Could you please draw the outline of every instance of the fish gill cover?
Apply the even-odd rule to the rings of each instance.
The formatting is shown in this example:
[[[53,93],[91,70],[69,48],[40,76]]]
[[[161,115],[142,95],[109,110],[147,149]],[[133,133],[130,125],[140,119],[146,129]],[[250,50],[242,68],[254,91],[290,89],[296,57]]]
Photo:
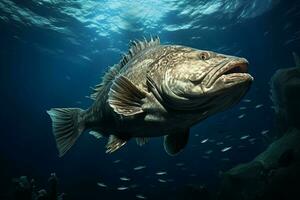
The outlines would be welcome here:
[[[299,1],[265,0],[223,0],[160,0],[138,0],[134,1],[110,0],[73,0],[34,0],[24,1],[0,0],[0,67],[1,109],[0,120],[1,124],[0,157],[0,199],[12,199],[11,179],[25,176],[34,178],[38,183],[34,194],[47,185],[47,179],[51,173],[55,172],[58,178],[59,188],[58,194],[65,193],[69,199],[181,199],[197,197],[214,199],[214,195],[225,172],[238,164],[250,161],[267,148],[270,143],[281,136],[277,129],[278,121],[271,103],[269,82],[276,69],[294,67],[292,52],[300,53]],[[89,88],[100,83],[103,75],[107,69],[120,61],[123,53],[127,53],[129,41],[147,39],[159,35],[162,44],[187,46],[245,58],[249,61],[249,70],[255,79],[250,90],[238,105],[205,120],[191,128],[189,142],[185,150],[175,157],[171,157],[164,153],[162,138],[152,138],[141,148],[132,140],[123,148],[111,154],[104,153],[107,140],[95,132],[83,134],[73,148],[62,158],[58,157],[48,115],[45,111],[53,107],[78,107],[86,109],[94,102],[88,98],[92,92]],[[289,166],[298,155],[289,149],[280,156],[280,166]],[[266,177],[271,177],[275,169],[262,173]],[[236,179],[230,177],[229,182],[234,185]],[[231,170],[224,177],[231,176]],[[232,191],[238,190],[232,186]]]

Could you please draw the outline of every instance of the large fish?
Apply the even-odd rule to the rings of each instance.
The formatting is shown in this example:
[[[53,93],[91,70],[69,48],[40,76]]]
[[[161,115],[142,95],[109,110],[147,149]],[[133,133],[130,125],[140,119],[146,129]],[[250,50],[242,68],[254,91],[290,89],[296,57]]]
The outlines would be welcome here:
[[[106,153],[114,152],[132,138],[136,138],[138,144],[142,145],[151,137],[164,136],[164,146],[167,153],[173,156],[183,149],[188,141],[190,127],[202,120],[215,113],[223,110],[239,102],[248,89],[253,79],[247,72],[248,63],[246,59],[237,57],[220,54],[210,51],[196,49],[178,45],[161,45],[159,38],[155,37],[148,40],[131,42],[129,51],[120,62],[109,69],[104,76],[101,83],[95,87],[94,92],[91,96],[94,101],[93,105],[85,111],[79,108],[53,108],[47,111],[52,120],[53,131],[60,157],[66,153],[85,129],[91,131],[95,137],[105,136],[109,138],[106,147]]]

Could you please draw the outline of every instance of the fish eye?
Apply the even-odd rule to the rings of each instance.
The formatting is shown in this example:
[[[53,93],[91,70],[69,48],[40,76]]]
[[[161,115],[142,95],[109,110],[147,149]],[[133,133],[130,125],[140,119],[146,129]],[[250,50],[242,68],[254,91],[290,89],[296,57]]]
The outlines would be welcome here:
[[[202,52],[199,57],[200,57],[201,60],[205,60],[209,59],[209,54],[206,52]]]

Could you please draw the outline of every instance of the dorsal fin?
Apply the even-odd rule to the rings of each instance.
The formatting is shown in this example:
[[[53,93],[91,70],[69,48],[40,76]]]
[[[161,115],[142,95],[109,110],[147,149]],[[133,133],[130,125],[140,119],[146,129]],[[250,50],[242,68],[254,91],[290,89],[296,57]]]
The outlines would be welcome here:
[[[139,40],[131,41],[129,45],[129,49],[128,53],[124,54],[120,62],[109,68],[102,78],[102,82],[93,88],[93,92],[90,96],[91,99],[95,100],[96,98],[111,81],[117,76],[122,68],[135,56],[144,50],[148,48],[160,45],[160,40],[158,36],[153,37],[155,38],[151,37],[149,41],[145,39],[142,41]]]
[[[294,58],[295,64],[296,67],[300,68],[300,59],[298,55],[294,52],[292,52]]]
[[[116,76],[117,75],[118,75],[120,68],[119,64],[115,64],[114,66],[110,67],[106,73],[104,74],[102,78],[102,82],[94,87],[95,88],[92,88],[93,91],[91,95],[90,96],[91,99],[95,100],[98,95],[98,94],[102,92],[104,87],[110,83]]]
[[[144,37],[144,41],[137,40],[135,41],[131,41],[129,45],[129,49],[128,53],[124,55],[119,65],[121,65],[121,68],[127,64],[129,60],[131,60],[134,56],[138,54],[145,49],[155,46],[160,45],[160,40],[158,36],[156,36],[153,38],[151,37],[149,41],[145,38]]]

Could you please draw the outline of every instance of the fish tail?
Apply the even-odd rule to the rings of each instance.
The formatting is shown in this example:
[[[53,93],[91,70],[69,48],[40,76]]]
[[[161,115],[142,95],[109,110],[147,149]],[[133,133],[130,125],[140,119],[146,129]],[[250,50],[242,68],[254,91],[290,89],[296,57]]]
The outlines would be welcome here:
[[[83,112],[85,111],[79,108],[53,108],[46,112],[49,114],[49,115],[52,121],[52,128],[53,132],[56,142],[57,148],[59,152],[59,156],[61,157],[73,146],[75,142],[84,130],[86,128],[84,127]]]

